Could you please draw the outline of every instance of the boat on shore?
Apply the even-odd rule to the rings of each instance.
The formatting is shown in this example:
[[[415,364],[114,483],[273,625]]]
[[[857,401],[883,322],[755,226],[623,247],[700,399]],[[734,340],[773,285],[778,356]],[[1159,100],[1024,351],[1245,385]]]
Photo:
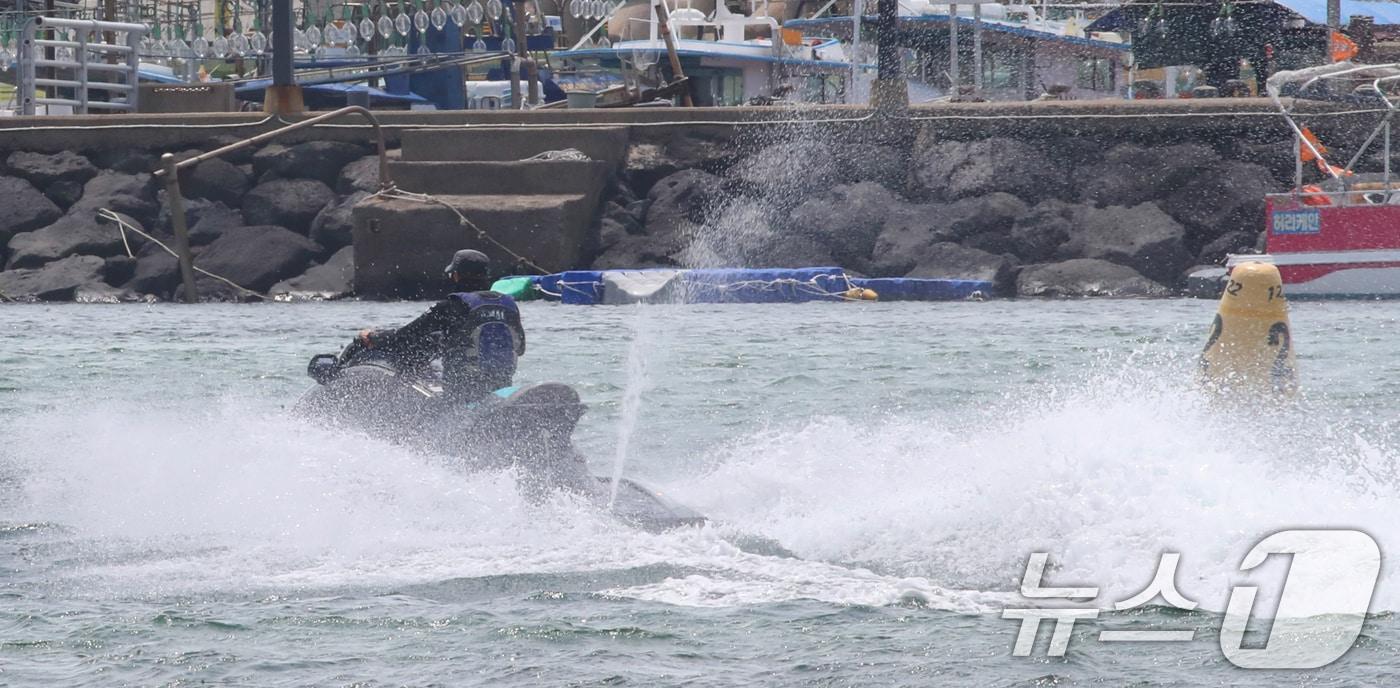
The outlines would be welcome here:
[[[1341,298],[1400,298],[1400,183],[1391,168],[1391,123],[1400,102],[1400,64],[1362,65],[1342,62],[1331,65],[1277,73],[1268,80],[1267,92],[1295,134],[1295,177],[1292,191],[1265,195],[1266,254],[1229,256],[1226,268],[1247,260],[1262,260],[1277,265],[1290,296]],[[1308,100],[1342,101],[1375,108],[1383,113],[1377,126],[1344,166],[1327,162],[1328,150],[1297,116],[1296,103]],[[1380,172],[1356,170],[1376,147],[1384,169]],[[1321,180],[1309,183],[1304,172],[1314,167]]]
[[[671,10],[667,23],[674,36],[674,52],[685,76],[685,83],[669,85],[684,88],[697,106],[735,106],[778,102],[825,103],[848,103],[846,91],[852,65],[840,41],[833,38],[804,36],[796,30],[784,29],[778,19],[769,15],[768,2],[754,2],[749,15],[733,12],[721,2],[710,15],[688,6]],[[639,39],[601,40],[598,44],[553,53],[552,58],[561,62],[567,75],[608,72],[614,84],[626,84],[625,93],[637,92],[624,104],[651,104],[655,98],[673,98],[680,93],[664,83],[663,67],[669,69],[667,48],[662,36],[661,21],[653,7],[644,23]],[[606,96],[599,99],[598,106],[613,105]]]
[[[925,0],[900,1],[897,20],[898,42],[907,55],[905,73],[911,103],[957,100],[1020,101],[1042,99],[1114,99],[1130,97],[1132,55],[1129,37],[1113,31],[1089,31],[1091,6],[1031,4],[1024,2],[982,2],[975,4],[932,3]],[[848,15],[826,15],[785,21],[783,28],[833,37],[841,41],[846,53],[860,56],[862,62],[874,62],[878,22],[873,1],[865,3],[860,23]],[[872,65],[852,73],[867,82],[875,77]]]

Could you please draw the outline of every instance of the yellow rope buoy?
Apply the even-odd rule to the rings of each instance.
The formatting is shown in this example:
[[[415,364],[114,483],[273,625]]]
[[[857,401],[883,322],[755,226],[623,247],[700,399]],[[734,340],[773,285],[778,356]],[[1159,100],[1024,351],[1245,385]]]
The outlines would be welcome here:
[[[1253,261],[1236,265],[1231,271],[1200,362],[1202,378],[1215,391],[1232,393],[1293,395],[1297,389],[1295,352],[1292,344],[1288,308],[1279,271],[1273,264]]]

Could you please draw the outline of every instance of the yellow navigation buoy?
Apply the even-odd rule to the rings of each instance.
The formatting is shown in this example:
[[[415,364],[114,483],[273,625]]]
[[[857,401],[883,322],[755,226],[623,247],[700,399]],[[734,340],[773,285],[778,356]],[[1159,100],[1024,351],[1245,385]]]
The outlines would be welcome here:
[[[1274,264],[1252,261],[1236,265],[1231,271],[1200,362],[1202,376],[1206,383],[1218,391],[1293,395],[1297,388],[1295,354],[1292,345],[1288,308],[1279,271]]]

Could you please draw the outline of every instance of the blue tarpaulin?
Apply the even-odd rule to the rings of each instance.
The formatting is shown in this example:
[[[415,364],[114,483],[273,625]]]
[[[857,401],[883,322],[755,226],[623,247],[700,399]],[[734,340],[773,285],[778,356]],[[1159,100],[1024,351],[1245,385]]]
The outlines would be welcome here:
[[[995,286],[992,282],[976,280],[916,279],[869,279],[854,277],[838,266],[793,269],[653,269],[610,271],[583,270],[531,277],[532,283],[542,297],[560,299],[564,304],[583,305],[645,301],[688,303],[794,303],[847,300],[846,291],[852,287],[866,287],[876,291],[880,300],[897,301],[934,301],[963,300],[978,295],[992,295]],[[654,287],[668,284],[675,288],[657,289],[645,295],[631,294],[615,300],[608,294],[617,284],[609,284],[609,274],[634,276],[659,275]]]
[[[1341,23],[1344,27],[1354,15],[1374,17],[1376,27],[1400,24],[1400,2],[1369,0],[1340,0]],[[1131,30],[1137,20],[1154,5],[1154,0],[1133,0],[1105,13],[1087,27],[1087,31],[1120,31]],[[1311,24],[1326,25],[1328,0],[1275,0],[1271,5],[1301,17]],[[1214,15],[1216,10],[1206,4],[1196,5],[1170,5],[1172,11],[1205,11],[1208,17]]]
[[[185,79],[158,71],[145,69],[138,69],[138,77],[139,81],[167,84],[182,84],[186,83]]]
[[[1341,24],[1346,25],[1353,16],[1365,16],[1374,17],[1376,26],[1400,24],[1400,3],[1392,2],[1380,2],[1372,0],[1340,0]],[[1327,20],[1327,8],[1328,0],[1276,0],[1276,3],[1300,15],[1312,23],[1325,24]]]
[[[349,91],[369,91],[372,105],[427,103],[426,99],[414,93],[400,94],[391,93],[361,84],[337,83],[321,84],[303,86],[303,96],[309,103],[318,100],[343,104]],[[263,101],[266,88],[272,83],[270,79],[260,79],[245,83],[235,88],[236,95],[239,99],[259,102]]]

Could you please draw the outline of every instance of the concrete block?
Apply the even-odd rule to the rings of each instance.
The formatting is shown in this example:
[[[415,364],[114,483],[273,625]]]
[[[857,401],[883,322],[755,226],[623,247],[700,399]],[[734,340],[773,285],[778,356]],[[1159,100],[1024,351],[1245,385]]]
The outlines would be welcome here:
[[[483,251],[502,269],[517,270],[514,258],[506,250],[461,223],[452,211],[440,205],[395,198],[371,197],[354,206],[355,294],[369,298],[437,298],[444,288],[442,269],[454,251],[467,248]],[[592,235],[593,200],[581,195],[470,195],[436,197],[459,211],[493,240],[549,271],[562,271],[582,263],[597,240]]]
[[[196,84],[140,84],[139,109],[141,113],[194,113],[237,112],[233,85],[229,83],[200,83]]]
[[[502,161],[521,160],[544,152],[575,148],[592,159],[617,163],[625,157],[628,143],[628,133],[625,127],[568,127],[550,128],[528,127],[466,127],[458,129],[407,130],[402,134],[403,157],[407,160],[434,161]]]
[[[555,160],[551,161],[490,161],[446,162],[393,161],[389,162],[390,176],[399,188],[419,193],[440,194],[545,194],[566,195],[577,194],[596,198],[606,184],[611,166],[608,162],[591,160]]]

